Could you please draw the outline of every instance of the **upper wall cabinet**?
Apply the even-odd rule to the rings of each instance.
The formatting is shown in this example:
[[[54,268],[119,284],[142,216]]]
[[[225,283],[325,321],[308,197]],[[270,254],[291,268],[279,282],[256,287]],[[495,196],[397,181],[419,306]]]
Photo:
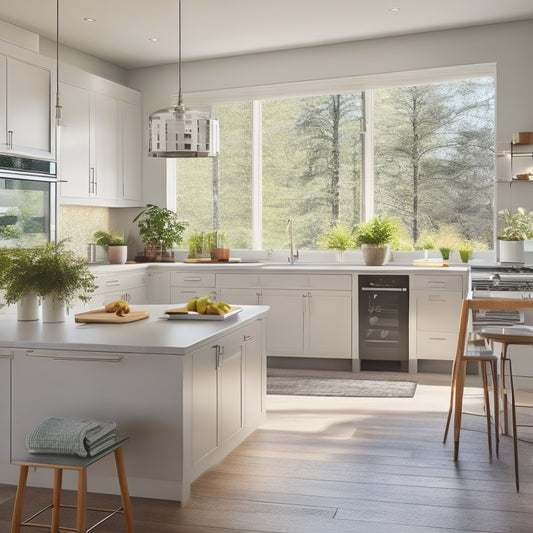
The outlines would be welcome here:
[[[62,204],[120,207],[142,206],[141,151],[142,127],[140,93],[92,75],[78,73],[72,77],[73,82],[60,82],[62,113],[62,125],[58,150],[59,169],[61,182],[60,199]]]
[[[0,52],[7,50],[9,54],[0,53],[0,95],[1,101],[6,103],[0,107],[0,152],[5,153],[45,159],[54,159],[55,137],[52,118],[52,86],[55,74],[53,67],[49,59],[22,49],[19,52],[17,47],[9,47],[3,43],[0,46]]]

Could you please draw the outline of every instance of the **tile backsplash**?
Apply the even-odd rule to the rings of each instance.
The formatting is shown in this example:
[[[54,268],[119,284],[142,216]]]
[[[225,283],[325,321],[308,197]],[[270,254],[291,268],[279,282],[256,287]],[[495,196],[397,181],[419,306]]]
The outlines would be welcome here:
[[[59,207],[59,220],[58,231],[59,239],[69,239],[66,246],[82,258],[87,258],[87,245],[93,242],[93,233],[99,230],[110,231],[109,224],[109,208],[103,207],[75,206],[67,205],[63,205]]]

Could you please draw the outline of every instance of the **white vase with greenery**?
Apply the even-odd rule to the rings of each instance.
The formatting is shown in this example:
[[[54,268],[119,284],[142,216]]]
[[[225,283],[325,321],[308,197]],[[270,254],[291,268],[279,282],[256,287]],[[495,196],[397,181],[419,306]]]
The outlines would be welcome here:
[[[502,263],[524,263],[524,241],[533,237],[533,212],[528,212],[524,207],[518,207],[516,213],[512,213],[507,209],[498,211],[498,222],[500,225],[500,229],[498,233],[499,255],[499,261]]]
[[[50,293],[42,298],[42,323],[58,323],[66,321],[66,309],[65,302],[59,299],[58,295],[55,293]]]
[[[39,296],[34,292],[32,291],[25,294],[17,303],[17,319],[20,321],[35,321],[40,319],[41,312],[40,307],[40,301]]]
[[[398,223],[391,218],[383,215],[376,215],[371,219],[358,225],[355,230],[355,239],[356,245],[360,246],[362,251],[365,264],[371,266],[377,266],[382,265],[388,260],[389,250],[389,244],[396,236],[398,232]]]

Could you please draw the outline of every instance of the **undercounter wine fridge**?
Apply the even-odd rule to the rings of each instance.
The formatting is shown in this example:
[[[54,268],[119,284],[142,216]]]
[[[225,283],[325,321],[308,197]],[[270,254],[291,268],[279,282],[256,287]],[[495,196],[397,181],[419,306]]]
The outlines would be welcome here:
[[[358,275],[359,293],[358,303],[359,307],[359,356],[362,370],[373,370],[408,371],[409,351],[409,275]]]

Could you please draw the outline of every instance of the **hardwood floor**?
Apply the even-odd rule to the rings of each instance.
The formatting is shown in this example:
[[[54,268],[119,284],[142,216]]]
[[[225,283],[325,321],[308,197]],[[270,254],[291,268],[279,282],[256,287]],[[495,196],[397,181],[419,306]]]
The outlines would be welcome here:
[[[228,457],[194,483],[192,497],[184,508],[167,501],[132,498],[133,514],[137,533],[209,533],[231,531],[242,533],[334,533],[497,532],[508,533],[533,531],[533,444],[519,441],[521,492],[515,493],[512,442],[509,437],[502,437],[500,456],[489,465],[479,377],[469,376],[465,409],[472,413],[464,415],[459,462],[453,462],[453,438],[443,445],[442,438],[449,397],[449,376],[433,374],[380,374],[365,372],[364,378],[417,380],[418,384],[415,398],[341,398],[268,396],[268,415],[265,424]],[[0,532],[8,533],[15,487],[0,484]],[[29,488],[26,497],[25,514],[39,508],[50,496],[50,490]],[[116,516],[95,530],[104,533],[122,533],[126,531],[123,516]],[[119,497],[93,494],[89,499],[89,505],[108,506],[118,505]],[[64,500],[75,501],[75,494],[65,490]]]

